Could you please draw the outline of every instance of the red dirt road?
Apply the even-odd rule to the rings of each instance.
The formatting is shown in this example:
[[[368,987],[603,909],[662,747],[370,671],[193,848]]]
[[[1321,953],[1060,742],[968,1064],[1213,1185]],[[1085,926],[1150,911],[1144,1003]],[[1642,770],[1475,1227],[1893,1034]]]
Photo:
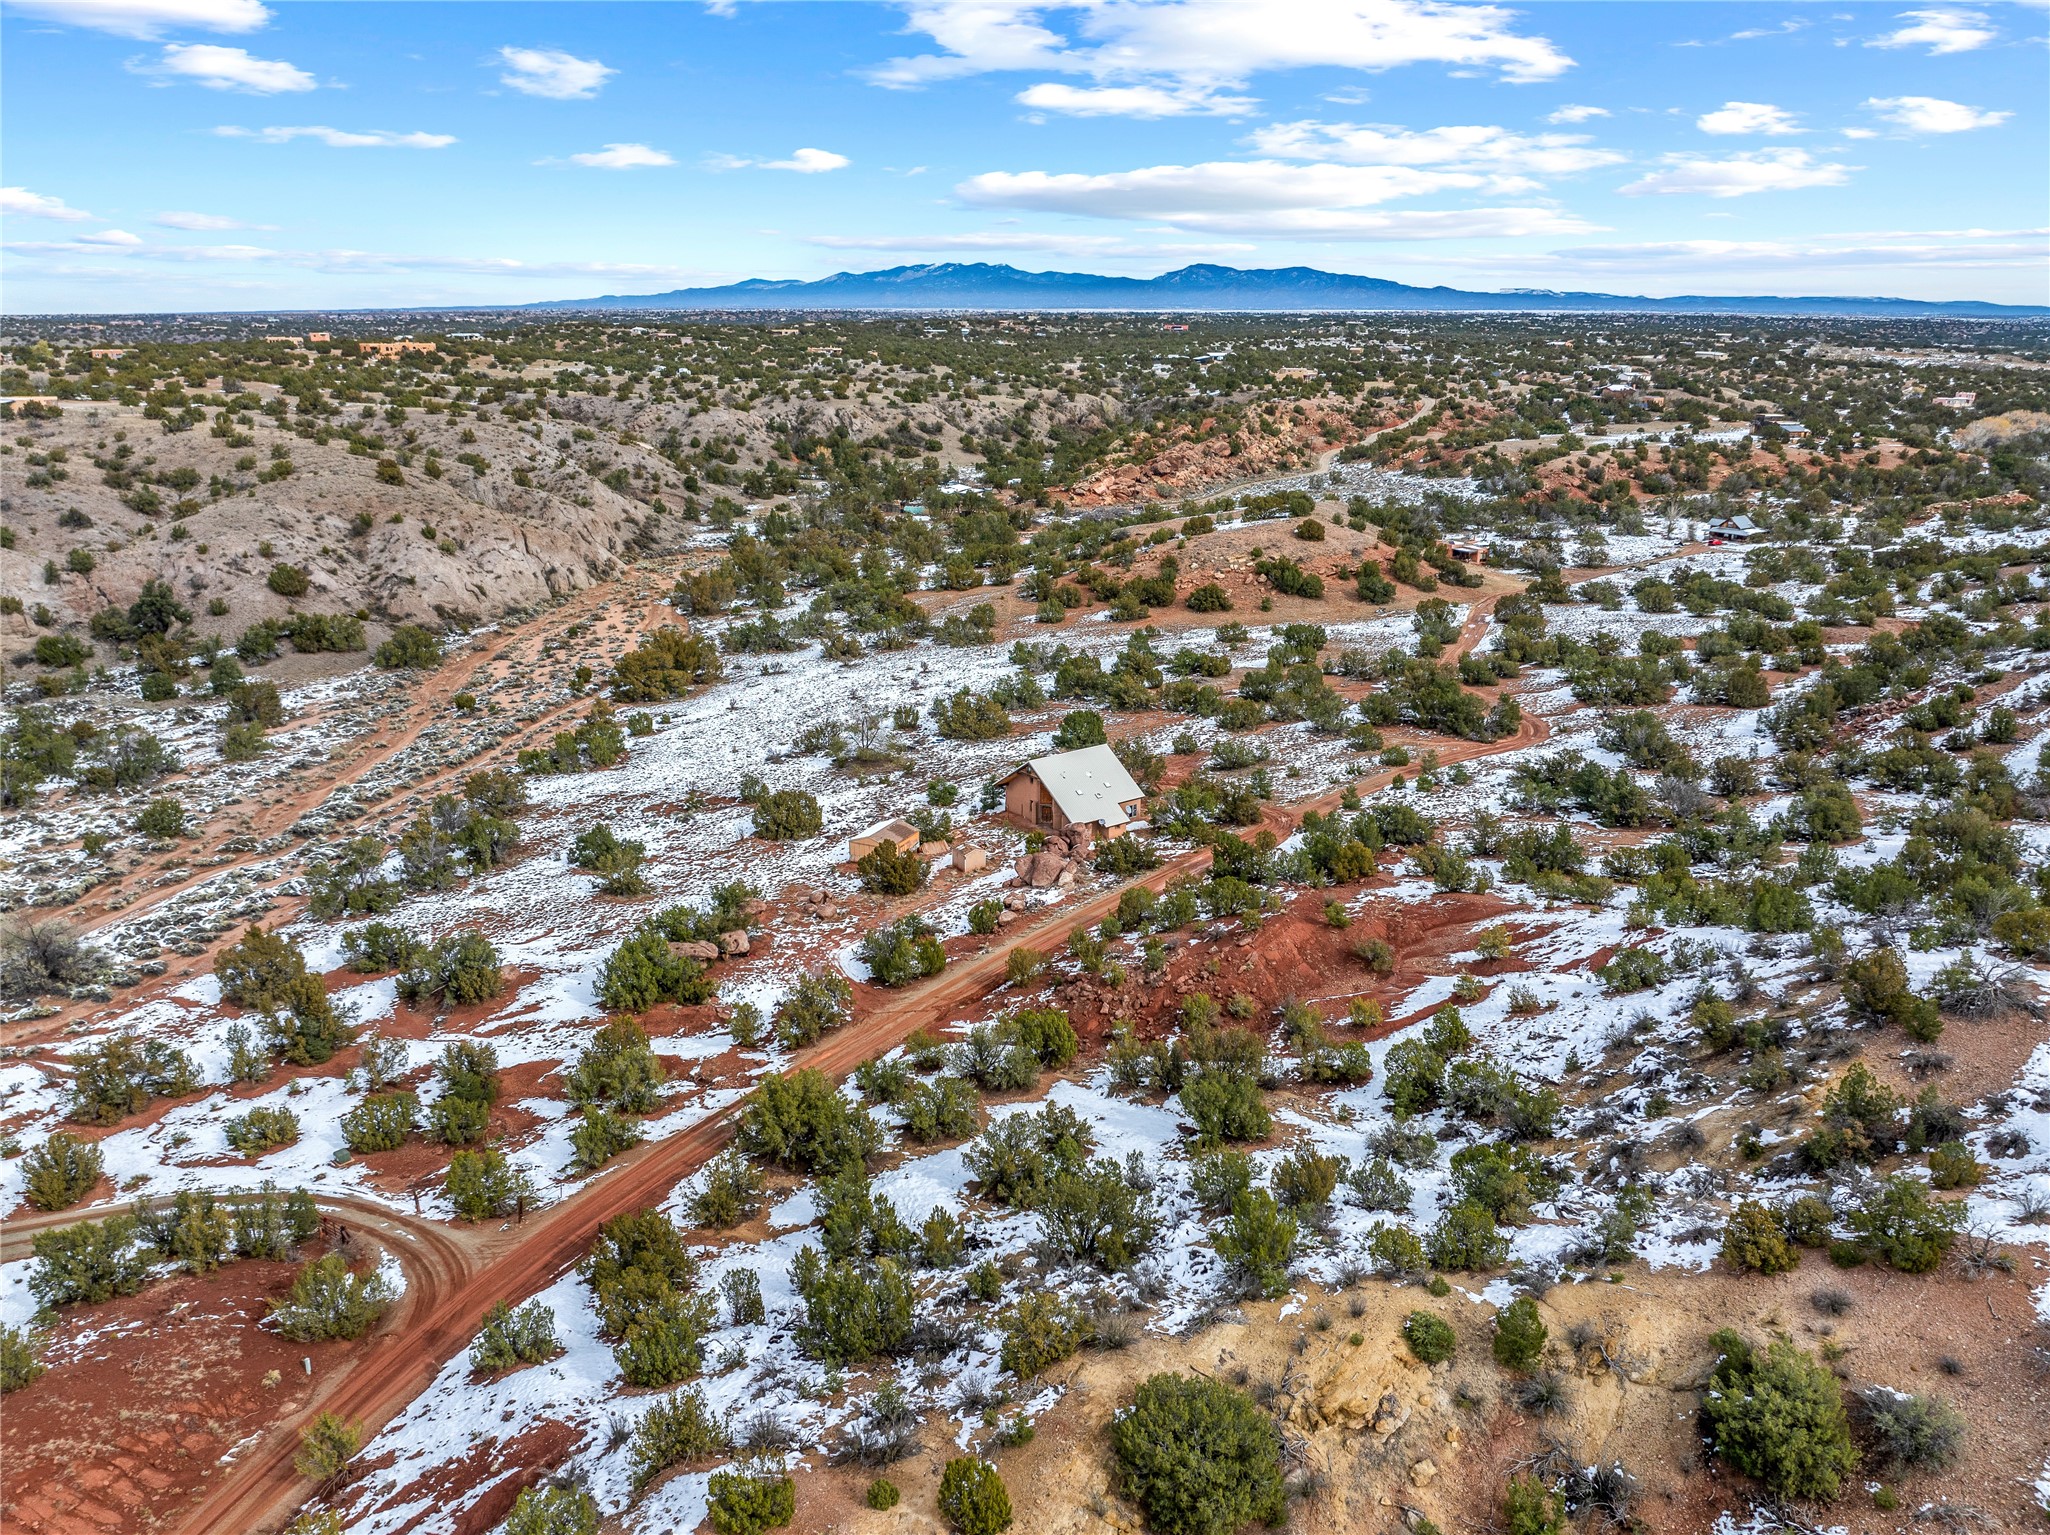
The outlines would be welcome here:
[[[338,1375],[307,1411],[333,1411],[374,1431],[428,1387],[444,1363],[466,1348],[483,1313],[496,1301],[514,1302],[544,1287],[580,1260],[605,1220],[660,1203],[676,1185],[720,1151],[734,1134],[741,1105],[734,1105],[673,1136],[624,1155],[570,1198],[531,1217],[523,1225],[455,1234],[432,1227],[463,1252],[460,1274],[437,1261],[416,1282],[410,1273],[406,1306],[368,1343],[354,1369]],[[1005,932],[1003,945],[956,963],[931,984],[889,998],[801,1056],[798,1063],[839,1078],[920,1028],[939,1024],[1003,986],[1009,949],[1104,918],[1115,910],[1123,886]],[[189,1512],[180,1535],[262,1530],[276,1524],[304,1497],[305,1483],[292,1469],[297,1424],[282,1424],[241,1458],[236,1472]],[[1513,736],[1494,742],[1449,742],[1438,754],[1447,766],[1533,745],[1549,737],[1546,722],[1532,713]],[[1293,829],[1310,810],[1326,814],[1338,807],[1345,789],[1276,810],[1268,824],[1281,835]],[[1162,889],[1173,877],[1201,872],[1211,862],[1209,850],[1197,848],[1138,881]],[[1453,662],[1484,635],[1495,598],[1480,598],[1447,659]],[[1366,776],[1350,786],[1362,794],[1386,787],[1397,774],[1392,768]],[[413,1222],[402,1222],[409,1240],[426,1241]]]
[[[497,1301],[515,1302],[543,1288],[579,1261],[604,1221],[662,1202],[673,1188],[723,1148],[735,1132],[740,1105],[734,1105],[675,1135],[628,1152],[565,1200],[513,1225],[452,1230],[355,1200],[323,1201],[325,1209],[371,1231],[400,1257],[407,1270],[407,1293],[380,1331],[365,1341],[352,1368],[334,1372],[298,1415],[300,1420],[324,1410],[358,1422],[371,1434],[429,1386],[442,1366],[466,1348],[483,1313]],[[838,1079],[919,1028],[941,1024],[1003,986],[1009,950],[1030,943],[1052,948],[1073,925],[1096,923],[1116,909],[1121,886],[1006,931],[1001,944],[955,963],[933,983],[887,997],[798,1059]],[[292,1468],[300,1421],[281,1422],[246,1451],[179,1523],[179,1535],[255,1532],[279,1527],[306,1495],[307,1485]],[[1448,741],[1438,752],[1446,766],[1538,744],[1549,736],[1544,720],[1528,714],[1515,735],[1493,742]],[[1307,813],[1334,811],[1347,791],[1339,788],[1311,800],[1271,810],[1266,824],[1280,836],[1292,831]],[[88,1211],[8,1222],[0,1251],[15,1256],[36,1229],[75,1221]],[[1197,848],[1140,878],[1155,889],[1209,866],[1210,851]],[[1495,597],[1480,597],[1446,660],[1455,662],[1485,634]],[[1350,788],[1365,794],[1387,786],[1397,774],[1392,768],[1355,780]]]

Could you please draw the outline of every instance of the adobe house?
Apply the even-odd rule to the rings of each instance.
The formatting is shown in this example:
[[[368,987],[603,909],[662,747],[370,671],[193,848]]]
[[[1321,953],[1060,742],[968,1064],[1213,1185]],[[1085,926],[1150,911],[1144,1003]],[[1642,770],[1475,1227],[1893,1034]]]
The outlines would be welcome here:
[[[1083,828],[1093,837],[1116,838],[1144,808],[1144,794],[1109,745],[1098,745],[1027,761],[1002,780],[1005,817],[1029,829],[1064,835],[1073,828]]]
[[[878,823],[849,840],[848,862],[857,862],[885,843],[893,844],[900,855],[915,855],[919,850],[922,835],[916,827],[901,819],[892,819]]]

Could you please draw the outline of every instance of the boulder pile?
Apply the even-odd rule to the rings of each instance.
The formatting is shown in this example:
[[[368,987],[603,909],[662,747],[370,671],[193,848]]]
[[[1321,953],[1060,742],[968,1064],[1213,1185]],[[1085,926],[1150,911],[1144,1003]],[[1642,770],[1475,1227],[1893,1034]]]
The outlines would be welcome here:
[[[1049,836],[1040,852],[1021,855],[1013,864],[1018,882],[1034,889],[1070,888],[1086,875],[1091,843],[1087,833],[1078,830],[1066,836]]]

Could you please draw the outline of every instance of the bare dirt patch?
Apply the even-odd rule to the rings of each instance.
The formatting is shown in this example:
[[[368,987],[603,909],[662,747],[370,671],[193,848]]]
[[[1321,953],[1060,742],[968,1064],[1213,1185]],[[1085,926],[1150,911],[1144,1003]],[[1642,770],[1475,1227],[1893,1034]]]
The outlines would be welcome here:
[[[240,1262],[204,1277],[182,1276],[152,1284],[137,1295],[61,1313],[48,1351],[54,1366],[34,1384],[7,1397],[0,1488],[8,1528],[36,1535],[80,1535],[174,1527],[193,1495],[219,1475],[223,1459],[253,1434],[308,1407],[328,1373],[346,1364],[352,1344],[295,1344],[257,1326],[273,1300],[289,1289],[296,1264]]]
[[[1436,1299],[1420,1288],[1369,1281],[1350,1291],[1252,1305],[1185,1340],[1149,1335],[1121,1353],[1084,1353],[1043,1377],[1065,1390],[1028,1445],[995,1453],[1021,1529],[1063,1535],[1140,1527],[1136,1510],[1116,1495],[1104,1428],[1138,1381],[1160,1370],[1213,1375],[1250,1390],[1278,1411],[1296,1463],[1314,1473],[1321,1490],[1293,1507],[1290,1527],[1315,1535],[1400,1529],[1412,1509],[1449,1531],[1499,1528],[1503,1485],[1556,1443],[1573,1465],[1621,1463],[1639,1485],[1633,1513],[1646,1535],[1699,1535],[1726,1509],[1741,1514],[1764,1493],[1707,1454],[1697,1427],[1700,1388],[1715,1360],[1708,1336],[1725,1324],[1760,1340],[1784,1331],[1809,1350],[1829,1349],[1846,1384],[1933,1393],[1957,1404],[1974,1426],[1965,1463],[1949,1471],[1898,1476],[1872,1459],[1828,1508],[1799,1511],[1817,1526],[1840,1526],[1856,1535],[1905,1535],[1925,1505],[1979,1510],[1982,1528],[2030,1528],[2035,1518],[2029,1484],[2040,1471],[2050,1382],[2030,1356],[2030,1271],[1970,1281],[1953,1273],[1918,1280],[1871,1269],[1842,1273],[1812,1255],[1798,1272],[1776,1278],[1629,1268],[1616,1281],[1554,1287],[1540,1304],[1552,1336],[1546,1364],[1564,1377],[1566,1410],[1540,1419],[1515,1405],[1512,1378],[1491,1361],[1491,1306],[1460,1290]],[[796,1531],[894,1532],[935,1529],[938,1473],[952,1446],[931,1433],[919,1455],[886,1471],[905,1496],[898,1510],[872,1514],[860,1501],[872,1472],[830,1467],[800,1477]],[[1460,1345],[1450,1363],[1422,1366],[1399,1340],[1399,1324],[1411,1309],[1426,1309],[1453,1323]],[[1848,1292],[1850,1311],[1827,1319],[1808,1300],[1823,1286]],[[1866,1483],[1890,1487],[1901,1506],[1890,1514],[1876,1507]],[[1573,1347],[1576,1323],[1601,1342]]]

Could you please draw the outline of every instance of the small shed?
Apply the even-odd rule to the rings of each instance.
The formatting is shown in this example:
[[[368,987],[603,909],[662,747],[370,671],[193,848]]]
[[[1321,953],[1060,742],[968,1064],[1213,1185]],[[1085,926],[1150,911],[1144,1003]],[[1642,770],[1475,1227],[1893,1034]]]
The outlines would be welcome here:
[[[1745,541],[1762,535],[1763,530],[1746,514],[1714,520],[1707,524],[1707,532],[1710,537],[1728,540]]]
[[[1486,564],[1488,559],[1488,544],[1474,542],[1450,542],[1447,546],[1450,553],[1456,560],[1471,564]]]
[[[1073,828],[1086,828],[1093,835],[1116,838],[1129,822],[1144,811],[1144,794],[1109,745],[1098,745],[1031,760],[1018,766],[1002,781],[1006,817],[1030,829],[1062,834]]]
[[[893,845],[899,854],[905,856],[917,855],[920,847],[921,834],[918,828],[903,819],[891,819],[878,823],[850,839],[848,861],[858,862],[885,843]]]

